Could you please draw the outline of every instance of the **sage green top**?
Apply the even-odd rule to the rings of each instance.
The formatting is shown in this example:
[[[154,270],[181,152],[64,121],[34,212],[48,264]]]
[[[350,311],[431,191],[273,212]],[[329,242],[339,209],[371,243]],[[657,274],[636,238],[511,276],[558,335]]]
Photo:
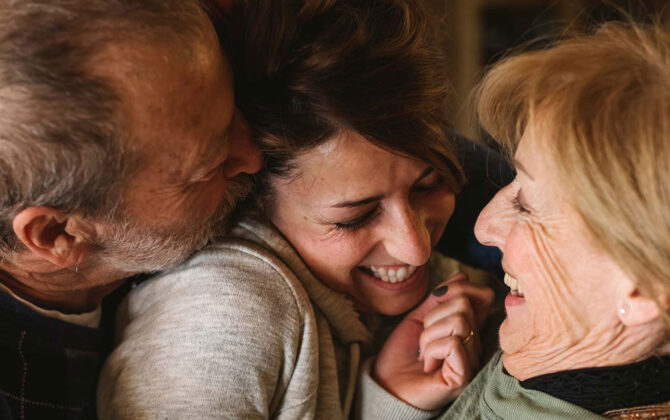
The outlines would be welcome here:
[[[603,417],[570,403],[556,398],[542,392],[523,388],[518,380],[504,372],[502,362],[502,354],[499,350],[459,397],[440,418],[447,419],[499,419],[532,420],[572,419],[589,420],[603,419]]]

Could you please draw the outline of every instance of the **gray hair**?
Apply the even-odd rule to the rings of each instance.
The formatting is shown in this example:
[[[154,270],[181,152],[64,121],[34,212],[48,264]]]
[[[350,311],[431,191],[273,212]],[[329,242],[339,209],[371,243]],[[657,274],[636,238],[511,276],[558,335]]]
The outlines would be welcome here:
[[[134,159],[124,148],[126,138],[119,110],[120,97],[111,81],[97,75],[93,61],[108,45],[137,39],[159,43],[183,41],[180,47],[185,49],[204,33],[205,12],[197,0],[0,0],[0,254],[5,254],[17,248],[18,241],[13,232],[12,220],[22,209],[32,206],[49,206],[66,212],[107,219],[116,214],[122,188],[132,171]]]

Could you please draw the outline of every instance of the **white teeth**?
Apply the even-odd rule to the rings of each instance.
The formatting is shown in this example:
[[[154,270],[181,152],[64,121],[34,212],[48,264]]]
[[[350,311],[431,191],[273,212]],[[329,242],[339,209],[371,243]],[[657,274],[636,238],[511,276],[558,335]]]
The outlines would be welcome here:
[[[413,275],[418,267],[414,266],[407,265],[396,269],[387,269],[383,267],[373,266],[368,267],[375,277],[380,279],[385,282],[392,283],[392,284],[402,282]]]
[[[504,279],[504,283],[509,287],[511,288],[510,293],[515,296],[519,295],[523,296],[523,289],[521,285],[516,278],[511,277],[511,276],[506,273],[505,272]]]

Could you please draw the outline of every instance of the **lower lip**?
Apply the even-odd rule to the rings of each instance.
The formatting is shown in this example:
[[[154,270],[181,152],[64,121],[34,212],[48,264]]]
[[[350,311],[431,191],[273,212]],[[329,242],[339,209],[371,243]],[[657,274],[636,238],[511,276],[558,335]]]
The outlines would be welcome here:
[[[511,293],[508,293],[505,299],[505,306],[508,307],[517,306],[523,304],[525,304],[525,299],[524,297],[512,295]]]
[[[425,277],[425,271],[424,266],[418,268],[412,276],[401,282],[393,283],[386,282],[374,276],[369,274],[363,270],[359,269],[360,272],[368,279],[378,286],[378,287],[393,291],[400,291],[412,287],[419,282]]]

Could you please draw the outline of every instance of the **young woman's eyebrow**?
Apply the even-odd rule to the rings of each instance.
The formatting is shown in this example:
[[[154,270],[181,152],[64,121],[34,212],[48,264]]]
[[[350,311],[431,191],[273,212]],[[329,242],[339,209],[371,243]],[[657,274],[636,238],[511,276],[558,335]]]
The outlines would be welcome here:
[[[338,202],[330,207],[337,208],[345,208],[356,207],[368,204],[382,199],[384,195],[381,194],[357,200],[345,201]],[[425,170],[418,176],[414,182],[414,184],[419,182],[426,177],[432,173],[434,169],[430,167]]]
[[[368,204],[382,199],[383,195],[382,194],[364,198],[359,200],[339,202],[330,207],[337,208],[343,208],[356,207]]]
[[[415,179],[414,184],[416,184],[420,182],[421,180],[425,178],[429,175],[434,171],[434,168],[432,167],[428,167]]]

